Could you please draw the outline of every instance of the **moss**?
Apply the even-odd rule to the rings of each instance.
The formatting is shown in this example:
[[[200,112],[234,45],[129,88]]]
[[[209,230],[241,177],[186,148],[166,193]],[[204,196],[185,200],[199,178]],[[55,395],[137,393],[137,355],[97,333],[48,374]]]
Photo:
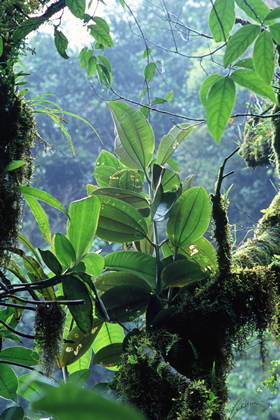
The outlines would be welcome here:
[[[280,117],[274,117],[272,121],[274,129],[274,133],[273,137],[272,146],[275,156],[276,171],[277,171],[278,176],[280,176]],[[280,111],[280,109],[277,105],[272,112],[275,114]],[[278,99],[279,101],[279,96]]]

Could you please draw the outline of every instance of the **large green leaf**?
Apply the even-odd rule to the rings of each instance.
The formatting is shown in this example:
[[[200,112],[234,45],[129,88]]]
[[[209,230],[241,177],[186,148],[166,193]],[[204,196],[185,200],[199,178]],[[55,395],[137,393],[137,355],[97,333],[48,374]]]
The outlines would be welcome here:
[[[204,270],[215,270],[217,267],[217,254],[215,249],[211,243],[204,237],[200,237],[191,244],[179,249],[179,253],[194,261],[200,265]]]
[[[272,36],[278,45],[279,43],[280,45],[280,23],[276,23],[274,24],[269,26],[269,30]]]
[[[90,333],[86,335],[76,326],[70,331],[66,339],[72,342],[64,343],[62,347],[61,353],[57,362],[58,366],[60,369],[64,366],[70,365],[74,363],[84,355],[91,347],[93,342],[97,336],[100,330],[102,325],[102,321],[95,321],[94,326]]]
[[[187,245],[200,237],[206,230],[209,224],[210,218],[210,201],[207,192],[202,187],[193,187],[185,192],[176,202],[172,208],[167,226],[167,235],[173,245],[177,248]]]
[[[85,269],[86,273],[87,273],[95,277],[96,277],[100,276],[103,270],[104,266],[104,261],[103,257],[99,254],[92,252],[91,252],[86,254],[86,255],[82,260],[82,261],[85,265]]]
[[[130,205],[116,198],[103,196],[98,196],[101,206],[100,215],[96,235],[102,239],[112,242],[124,243],[125,242],[130,242],[142,239],[147,236],[147,225],[145,220],[137,210]]]
[[[82,19],[84,15],[85,12],[86,4],[85,0],[66,0],[66,4],[70,10],[73,15],[78,18]]]
[[[263,21],[270,11],[269,7],[261,0],[235,0],[235,1],[240,8],[245,11],[246,14],[251,18],[260,23]]]
[[[56,233],[53,239],[53,249],[56,257],[62,265],[66,268],[71,268],[75,266],[77,262],[76,257],[76,253],[72,244],[67,237],[60,233]]]
[[[68,377],[68,382],[72,383],[77,386],[79,387],[83,387],[90,376],[92,372],[91,369],[81,369],[81,370],[70,374]]]
[[[54,207],[61,211],[67,215],[67,213],[65,209],[60,202],[48,193],[44,191],[32,187],[24,186],[17,186],[19,187],[14,187],[15,190],[21,192],[25,197],[28,195],[45,202],[53,207]]]
[[[95,419],[102,420],[144,420],[144,416],[132,408],[118,403],[112,400],[104,399],[100,394],[96,394],[86,389],[81,389],[74,386],[73,384],[68,383],[62,385],[58,388],[52,387],[40,400],[33,402],[33,407],[38,410],[42,410],[57,418],[57,420],[78,420],[76,419],[91,420]]]
[[[13,346],[3,349],[0,353],[0,361],[5,361],[8,363],[19,363],[23,365],[29,366],[33,366],[37,365],[39,361],[39,357],[38,355],[34,350],[30,349],[20,346]]]
[[[280,7],[276,7],[275,9],[271,10],[265,18],[264,20],[265,22],[268,21],[278,18],[280,18]]]
[[[125,336],[124,335],[124,331],[122,327],[118,324],[114,324],[106,322],[104,322],[100,330],[98,335],[94,341],[92,347],[94,351],[94,353],[97,353],[102,348],[114,343],[122,343]]]
[[[230,77],[232,80],[240,85],[249,89],[259,95],[269,98],[272,102],[277,103],[276,95],[272,86],[266,84],[258,75],[255,71],[246,69],[239,69],[234,71]]]
[[[234,34],[230,39],[227,45],[224,56],[224,67],[227,67],[242,55],[253,42],[260,33],[261,29],[259,25],[251,24],[243,26],[239,29]]]
[[[127,285],[125,286],[117,286],[108,290],[103,294],[101,298],[104,305],[107,311],[111,322],[127,322],[139,317],[146,309],[149,302],[150,296],[150,292],[147,292],[146,290],[136,286]]]
[[[201,268],[199,265],[194,262],[185,259],[181,260],[178,260],[166,266],[163,270],[161,274],[162,285],[164,288],[169,287],[183,287],[193,283],[204,279],[207,275]]]
[[[116,172],[111,176],[110,181],[110,186],[118,188],[126,189],[127,190],[138,192],[140,193],[142,191],[143,187],[142,179],[140,175],[137,171],[130,169],[123,169],[117,172]]]
[[[148,167],[153,157],[155,142],[153,129],[145,117],[138,111],[132,107],[120,101],[109,101],[107,103],[114,122],[117,134],[115,145],[115,151],[123,164],[133,169],[143,169]]]
[[[3,363],[0,363],[0,397],[10,400],[17,401],[17,395],[16,393],[18,385],[18,380],[16,375],[12,368],[7,364]]]
[[[96,39],[96,41],[104,46],[109,48],[113,46],[114,44],[109,32],[110,32],[110,29],[108,25],[104,19],[99,17],[93,17],[92,20],[96,24],[87,26],[90,30],[91,35]]]
[[[92,362],[93,365],[100,364],[105,367],[116,367],[120,364],[121,360],[121,357],[123,353],[123,347],[122,342],[120,343],[113,343],[106,346],[100,349],[95,355]]]
[[[187,136],[193,129],[194,127],[187,123],[182,123],[184,124],[174,125],[168,133],[164,136],[162,138],[159,145],[156,157],[156,163],[160,165],[164,165],[174,152],[180,144]]]
[[[230,117],[234,107],[235,99],[235,86],[232,80],[228,77],[221,77],[213,84],[209,92],[208,97],[206,104],[206,111],[207,123],[209,132],[212,136],[218,145],[224,132],[225,127]]]
[[[109,187],[105,187],[103,188],[98,188],[94,190],[89,194],[92,195],[97,195],[108,196],[116,198],[125,202],[129,204],[133,207],[137,209],[143,209],[148,207],[149,205],[147,198],[147,196],[141,193],[137,193],[133,191],[127,191],[126,189]]]
[[[63,271],[62,267],[58,259],[57,258],[51,251],[47,250],[43,250],[39,249],[40,254],[43,260],[46,265],[53,273],[57,275],[61,275]]]
[[[200,98],[200,100],[203,106],[206,107],[208,95],[209,91],[212,86],[218,79],[222,77],[222,76],[218,74],[215,74],[208,76],[203,82],[200,88],[199,94]]]
[[[34,199],[31,195],[25,194],[25,199],[34,217],[37,222],[41,232],[44,238],[50,243],[51,241],[51,233],[48,216],[42,207],[35,198]]]
[[[16,41],[23,39],[31,32],[39,27],[46,19],[47,18],[38,17],[34,17],[28,19],[19,27],[13,32],[13,40]]]
[[[135,274],[123,271],[116,271],[112,272],[106,273],[101,276],[95,281],[95,285],[98,290],[102,292],[106,291],[113,287],[123,285],[134,285],[139,287],[148,291],[152,291],[151,287],[146,281]]]
[[[90,250],[95,234],[97,226],[99,216],[100,208],[100,202],[97,197],[92,196],[70,203],[69,208],[69,216],[70,220],[67,227],[67,236],[75,249],[76,255],[77,260],[79,260]]]
[[[270,84],[273,78],[274,72],[274,48],[273,41],[270,34],[266,31],[263,31],[258,37],[255,43],[253,53],[253,60],[254,68],[256,72],[265,83]]]
[[[141,252],[133,251],[119,251],[107,255],[104,259],[105,261],[105,267],[109,270],[123,271],[134,274],[139,277],[144,279],[148,283],[152,290],[155,290],[156,286],[156,260],[153,256]]]
[[[234,0],[216,0],[211,10],[209,17],[209,26],[213,37],[216,42],[225,41],[228,39],[231,30],[234,25],[235,21],[235,17]]]
[[[44,381],[45,385],[50,387],[50,386],[55,384],[54,380],[51,379],[32,372],[24,375],[20,376],[18,380],[19,384],[17,391],[18,395],[19,395],[28,401],[33,401],[38,399],[44,395],[45,393],[43,389],[42,382],[39,384],[37,380],[39,376],[40,380],[40,381]]]
[[[83,299],[85,304],[74,305],[70,305],[69,309],[73,317],[81,331],[86,335],[91,333],[93,326],[93,310],[92,299],[86,286],[80,279],[73,275],[69,275],[64,277],[62,282],[64,297],[69,300]]]

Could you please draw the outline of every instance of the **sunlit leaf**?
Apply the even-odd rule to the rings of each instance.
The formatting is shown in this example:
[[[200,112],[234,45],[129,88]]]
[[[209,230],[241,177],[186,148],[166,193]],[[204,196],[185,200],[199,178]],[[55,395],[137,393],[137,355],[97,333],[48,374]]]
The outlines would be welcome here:
[[[1,350],[0,355],[0,360],[2,361],[6,361],[7,363],[11,362],[17,363],[28,366],[33,366],[37,365],[39,361],[39,357],[37,353],[33,350],[25,347],[19,346],[11,346]],[[1,363],[0,370],[2,365]]]
[[[200,88],[200,93],[199,91],[200,99],[200,100],[203,106],[206,107],[207,100],[209,91],[212,86],[218,79],[222,77],[222,76],[218,74],[214,74],[209,76],[203,81],[203,82]]]
[[[110,186],[117,188],[121,188],[127,190],[138,192],[142,192],[143,185],[141,177],[139,173],[138,172],[131,169],[122,169],[122,170],[115,172],[110,178]]]
[[[56,233],[53,239],[53,247],[55,255],[59,261],[64,267],[71,268],[76,265],[77,262],[76,255],[74,248],[72,244],[67,237],[60,233]]]
[[[216,42],[225,41],[228,39],[231,30],[235,22],[234,0],[216,0],[211,10],[209,17],[209,26],[213,37]]]
[[[58,30],[56,26],[55,25],[54,32],[54,40],[56,48],[58,52],[64,59],[68,59],[69,57],[66,52],[66,50],[68,47],[68,40],[62,31]]]
[[[129,191],[125,189],[119,188],[107,187],[103,187],[105,188],[98,188],[93,190],[90,195],[95,195],[100,196],[98,195],[113,197],[123,201],[129,204],[135,208],[138,209],[142,209],[146,208],[150,205],[149,204],[147,200],[146,195],[137,193],[133,191]]]
[[[78,371],[70,374],[68,377],[68,382],[72,383],[77,386],[79,387],[83,387],[90,376],[92,372],[91,369],[82,369]]]
[[[72,202],[69,206],[69,221],[67,227],[67,236],[75,249],[76,255],[77,260],[79,260],[90,250],[95,234],[97,226],[99,216],[100,208],[100,203],[97,197],[91,196],[86,198]]]
[[[278,45],[279,43],[280,45],[280,23],[276,23],[274,24],[269,26],[269,30],[272,36]]]
[[[94,353],[98,353],[101,349],[111,344],[116,343],[122,343],[124,338],[124,331],[122,327],[118,324],[109,323],[104,321],[98,335],[94,341],[92,347],[94,351]]]
[[[70,10],[73,15],[78,18],[82,19],[84,15],[85,12],[86,4],[85,0],[66,0],[66,4]]]
[[[88,27],[90,31],[90,33],[96,41],[106,47],[112,47],[114,44],[112,39],[109,33],[109,31],[107,23],[102,18],[95,17],[92,19],[95,23],[95,25],[89,25]],[[104,21],[106,24],[105,26]]]
[[[264,20],[265,22],[268,21],[275,19],[280,18],[280,7],[276,7],[275,9],[271,10],[265,18]]]
[[[234,107],[235,101],[235,86],[233,81],[228,77],[221,77],[213,84],[209,92],[206,104],[206,110],[207,124],[209,132],[214,139],[218,145],[224,132],[225,127],[230,117]]]
[[[253,70],[254,70],[254,68],[253,59],[251,58],[247,58],[240,60],[234,64],[236,65],[234,66],[237,66],[247,68]]]
[[[152,80],[157,69],[156,64],[153,62],[151,62],[146,65],[144,69],[144,76],[145,78],[148,83]]]
[[[90,57],[90,58],[88,62],[88,66],[87,77],[89,77],[93,75],[96,71],[97,65],[97,58],[94,56]]]
[[[15,160],[11,162],[5,167],[5,168],[3,172],[4,173],[15,170],[22,166],[26,164],[26,162],[22,160]],[[1,57],[1,53],[0,55]]]
[[[225,51],[224,58],[224,67],[228,67],[232,63],[241,56],[254,41],[259,34],[261,30],[260,25],[251,24],[243,26],[235,32],[231,38],[230,38]]]
[[[270,11],[269,7],[261,0],[235,0],[236,4],[243,10],[245,11],[245,12],[248,16],[256,21],[261,23],[263,21]]]
[[[102,239],[112,242],[124,243],[142,239],[147,235],[147,225],[145,220],[137,210],[130,205],[116,198],[103,196],[97,196],[100,201],[101,205],[100,215],[96,232],[96,235]]]
[[[14,187],[15,190],[25,195],[23,196],[29,195],[37,199],[41,200],[54,207],[61,211],[67,215],[67,212],[59,201],[46,192],[32,187],[24,186],[17,186],[19,187]]]
[[[115,343],[109,344],[98,351],[93,358],[92,364],[94,365],[98,364],[102,364],[102,366],[107,367],[114,367],[121,363],[121,357],[123,353],[123,349],[122,342],[120,343]]]
[[[107,103],[113,119],[117,133],[115,144],[115,151],[122,163],[132,169],[144,169],[148,167],[153,157],[154,148],[155,142],[153,129],[144,116],[138,111],[132,107],[120,101],[111,101]]]
[[[256,72],[265,83],[270,84],[273,78],[274,72],[274,48],[273,41],[270,34],[266,31],[263,31],[258,37],[255,43],[253,53],[253,60],[254,68]]]
[[[168,133],[167,135],[163,136],[160,142],[157,153],[156,158],[156,162],[160,165],[164,165],[180,144],[187,136],[193,129],[194,127],[187,123],[181,123],[183,124],[174,125]]]
[[[25,236],[20,233],[18,235],[18,239],[31,251],[33,255],[40,264],[41,262],[40,257],[34,246],[31,243]]]
[[[242,86],[247,88],[251,90],[255,93],[262,96],[269,98],[272,102],[277,103],[277,99],[274,90],[272,86],[268,85],[258,76],[256,72],[252,70],[242,69],[238,69],[233,72],[230,77],[232,80]]]
[[[47,215],[45,211],[38,201],[30,195],[26,194],[25,197],[26,202],[30,208],[31,211],[34,217],[37,222],[41,232],[43,236],[46,240],[47,242],[51,243],[51,233],[48,216]]]
[[[167,226],[167,235],[174,247],[178,248],[186,245],[199,238],[206,230],[209,224],[210,218],[210,201],[207,193],[202,187],[193,187],[180,196],[172,208]]]
[[[86,254],[86,255],[82,260],[82,261],[85,265],[85,269],[86,273],[87,273],[95,277],[96,277],[100,276],[103,270],[104,266],[104,259],[101,255],[94,252],[90,252]]]

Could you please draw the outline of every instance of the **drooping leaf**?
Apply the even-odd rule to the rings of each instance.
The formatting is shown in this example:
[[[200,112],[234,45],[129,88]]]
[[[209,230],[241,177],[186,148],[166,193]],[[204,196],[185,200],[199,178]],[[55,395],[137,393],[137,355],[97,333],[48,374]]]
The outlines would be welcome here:
[[[272,36],[278,45],[279,43],[280,45],[280,23],[276,23],[274,24],[269,26],[269,30]]]
[[[182,259],[184,260],[179,260],[172,263],[168,265],[162,270],[161,276],[162,284],[164,288],[169,287],[182,287],[187,286],[195,282],[203,280],[207,275],[201,268],[199,265],[186,259]]]
[[[233,72],[230,77],[232,80],[242,86],[247,88],[251,90],[255,93],[262,96],[269,98],[272,102],[277,103],[277,99],[274,90],[272,86],[268,85],[258,76],[256,72],[252,70],[242,69],[238,69]]]
[[[210,218],[210,201],[207,193],[202,187],[193,187],[180,196],[172,208],[167,226],[167,235],[174,247],[178,248],[187,245],[200,237],[206,230],[209,224]]]
[[[33,255],[36,259],[39,264],[41,263],[40,257],[34,246],[32,244],[25,236],[20,233],[18,235],[18,239],[31,251]]]
[[[266,83],[270,84],[273,78],[274,72],[274,48],[273,41],[270,34],[266,31],[263,31],[258,37],[255,43],[253,53],[253,60],[254,68],[259,77]]]
[[[96,232],[96,235],[102,239],[112,242],[124,243],[142,239],[147,236],[147,225],[145,220],[137,210],[130,205],[116,198],[103,196],[96,196],[100,200],[101,206],[100,215]]]
[[[94,53],[93,50],[90,50],[86,47],[84,47],[80,52],[78,58],[79,56],[80,64],[81,68],[84,69],[88,66],[89,66],[89,62],[91,58],[92,58]]]
[[[16,375],[14,371],[9,365],[4,363],[0,363],[0,397],[17,402],[17,395],[16,393],[18,385],[18,380]]]
[[[200,98],[200,100],[203,106],[206,107],[207,100],[209,91],[212,86],[218,79],[222,77],[222,76],[218,74],[215,74],[208,76],[203,82],[200,88],[199,94]]]
[[[72,202],[69,206],[69,216],[70,220],[67,226],[67,236],[74,248],[76,253],[76,257],[78,261],[90,250],[95,234],[97,226],[99,216],[100,208],[100,203],[97,197],[91,196],[86,198]]]
[[[43,279],[47,278],[43,270],[42,265],[37,262],[34,258],[28,255],[24,255],[23,258],[24,262],[24,266],[32,275],[33,276],[32,281],[35,281]]]
[[[99,195],[113,197],[125,202],[129,204],[133,207],[137,209],[144,209],[148,207],[149,205],[146,195],[132,191],[126,191],[128,190],[121,188],[106,187],[102,188],[98,188],[93,190],[90,195],[94,195],[99,196]]]
[[[231,30],[234,25],[235,20],[234,0],[216,0],[211,10],[209,17],[209,26],[213,37],[216,42],[225,41],[228,39]]]
[[[144,169],[148,167],[153,157],[154,148],[155,142],[153,129],[144,116],[138,111],[132,107],[120,101],[109,101],[107,103],[114,122],[117,134],[115,145],[115,151],[122,163],[132,169]]]
[[[48,216],[47,215],[45,211],[38,201],[30,195],[26,194],[25,197],[26,202],[30,208],[31,211],[38,225],[43,236],[47,241],[47,242],[51,243],[51,233]]]
[[[146,65],[144,69],[144,76],[146,80],[148,83],[152,80],[157,69],[156,63],[152,62]]]
[[[78,18],[82,19],[84,15],[85,12],[86,4],[85,0],[66,0],[66,4],[70,10],[73,15]]]
[[[93,309],[92,300],[87,287],[80,279],[73,275],[69,275],[64,277],[62,283],[64,296],[68,300],[83,299],[85,303],[77,305],[70,305],[69,309],[75,321],[80,329],[85,335],[90,334],[93,328]]]
[[[91,36],[98,42],[105,47],[111,48],[114,44],[107,27],[105,27],[104,22],[107,23],[101,18],[94,17],[92,20],[95,21],[95,25],[89,25],[88,27],[90,31]],[[100,20],[97,21],[97,19],[102,19],[102,21]]]
[[[97,62],[98,64],[97,58],[95,56],[91,56],[88,61],[88,66],[87,77],[89,77],[93,75],[96,71],[97,67]]]
[[[209,132],[214,139],[218,145],[224,132],[225,127],[230,117],[234,107],[235,101],[235,86],[232,80],[228,77],[221,77],[213,84],[209,92],[208,97],[206,104],[206,110],[207,124]]]
[[[73,384],[68,383],[62,385],[58,388],[51,389],[39,400],[33,403],[33,407],[38,410],[42,410],[54,416],[59,420],[76,420],[80,418],[84,420],[93,420],[93,412],[96,419],[109,420],[144,420],[144,416],[132,408],[115,402],[111,400],[105,399],[99,394],[97,394],[85,389],[76,388]]]
[[[36,30],[46,19],[47,18],[38,17],[34,17],[28,19],[19,27],[13,32],[13,39],[15,42],[21,39],[24,39],[28,34],[34,30]]]
[[[117,286],[108,290],[103,294],[101,298],[104,305],[107,311],[111,322],[127,322],[136,318],[140,316],[146,309],[149,302],[150,293],[145,290],[139,287],[130,285],[124,286]]]
[[[113,253],[109,254],[104,258],[105,262],[105,267],[109,270],[123,271],[134,274],[139,277],[145,280],[149,285],[152,290],[155,290],[156,284],[156,260],[153,256],[141,252],[133,251],[126,252],[118,251]]]
[[[123,353],[123,349],[122,342],[120,343],[113,343],[106,346],[102,348],[97,352],[93,358],[92,364],[94,365],[101,364],[105,367],[115,367],[119,365],[121,361],[121,357]]]
[[[69,57],[66,52],[66,50],[68,47],[68,40],[62,31],[58,30],[56,26],[54,28],[54,40],[56,48],[58,52],[64,59],[68,59]]]
[[[164,165],[174,152],[180,144],[187,136],[193,129],[194,127],[187,123],[183,123],[178,125],[174,125],[170,130],[167,135],[163,136],[160,142],[157,153],[156,158],[156,163],[160,165]]]
[[[137,286],[148,291],[152,291],[150,286],[145,280],[134,274],[128,272],[120,271],[116,271],[112,272],[106,273],[99,277],[95,282],[96,287],[99,291],[104,292],[116,286],[125,285],[132,285]]]
[[[58,366],[60,369],[65,366],[68,366],[74,363],[84,355],[91,347],[93,342],[97,336],[101,328],[102,322],[98,320],[95,320],[94,325],[90,333],[86,335],[80,330],[78,326],[75,326],[69,333],[66,339],[72,342],[64,343],[62,347],[61,353],[57,362]]]
[[[254,41],[259,34],[261,30],[260,25],[251,24],[243,26],[235,32],[231,38],[230,38],[225,51],[224,58],[224,67],[228,67],[232,63],[241,56]]]
[[[13,188],[15,189],[15,190],[22,193],[24,196],[29,195],[37,199],[41,200],[63,212],[63,213],[67,215],[67,212],[59,201],[46,192],[32,187],[24,186],[18,186]]]
[[[263,21],[270,11],[269,7],[261,0],[235,0],[235,1],[240,8],[245,11],[246,14],[251,18],[260,23]]]
[[[56,233],[53,239],[53,246],[54,252],[56,257],[59,261],[64,267],[71,268],[75,266],[77,262],[76,255],[76,253],[72,244],[67,237],[60,233]]]

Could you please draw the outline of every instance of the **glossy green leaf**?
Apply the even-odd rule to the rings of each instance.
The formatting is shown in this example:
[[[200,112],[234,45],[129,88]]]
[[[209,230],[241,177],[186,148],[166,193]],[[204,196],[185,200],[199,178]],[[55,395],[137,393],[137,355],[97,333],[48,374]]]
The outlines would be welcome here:
[[[19,363],[28,366],[34,366],[38,364],[39,362],[39,358],[38,354],[34,350],[30,349],[20,346],[12,346],[4,349],[0,352],[0,361],[5,361],[8,363]]]
[[[106,346],[102,348],[97,352],[93,358],[92,365],[102,364],[102,366],[107,367],[114,367],[119,365],[121,361],[121,357],[123,354],[123,347],[122,342],[120,343],[113,343]]]
[[[110,180],[112,175],[119,170],[124,169],[124,165],[112,154],[104,150],[102,150],[100,154],[99,154],[95,163],[94,174],[97,182],[100,187],[110,187]]]
[[[67,365],[67,370],[69,373],[70,374],[80,371],[80,370],[89,369],[89,368],[91,364],[92,356],[93,354],[91,346],[85,353],[74,362],[69,365]]]
[[[105,31],[108,33],[110,32],[110,27],[106,21],[103,18],[95,16],[91,18],[93,19],[92,20]]]
[[[276,7],[276,8],[270,11],[266,17],[265,16],[264,22],[279,18],[280,18],[280,7]]]
[[[224,67],[228,67],[232,63],[241,56],[254,41],[259,34],[261,30],[260,25],[251,24],[243,26],[235,32],[231,38],[230,38],[225,51],[224,58]]]
[[[196,175],[195,174],[191,174],[187,176],[184,180],[182,186],[182,193],[186,191],[191,188],[192,184],[193,181]]]
[[[273,41],[270,34],[266,31],[263,31],[258,37],[255,43],[253,53],[253,60],[254,68],[259,77],[266,83],[270,84],[273,78],[274,72],[274,48]]]
[[[234,66],[237,66],[247,68],[253,70],[254,70],[254,68],[253,59],[251,58],[247,58],[240,60],[234,64],[236,65]]]
[[[54,207],[61,211],[67,215],[66,211],[60,202],[46,192],[32,187],[24,186],[17,186],[19,187],[14,187],[15,190],[23,194],[25,195],[23,196],[29,195],[35,198],[45,202],[53,207]]]
[[[208,95],[209,91],[212,86],[218,79],[222,77],[222,76],[218,74],[215,74],[208,76],[203,82],[200,88],[199,94],[200,98],[200,100],[203,106],[206,107]]]
[[[17,402],[17,395],[16,393],[18,385],[18,380],[16,375],[12,368],[7,364],[3,363],[0,363],[0,397],[6,399],[11,400]]]
[[[107,103],[113,119],[117,134],[115,142],[115,151],[122,163],[132,169],[143,169],[148,167],[153,157],[155,141],[152,127],[143,115],[138,111],[132,107],[120,101],[109,101]]]
[[[124,333],[123,327],[118,324],[113,324],[108,322],[104,322],[100,330],[98,335],[94,341],[92,347],[94,351],[94,353],[98,353],[101,349],[111,344],[116,343],[122,343],[125,336]]]
[[[230,77],[235,82],[242,86],[247,88],[251,90],[255,93],[262,96],[269,98],[272,102],[277,103],[277,99],[274,90],[272,86],[268,85],[258,76],[256,72],[252,70],[243,69],[239,69],[234,71]]]
[[[234,25],[235,21],[235,17],[234,0],[216,0],[211,10],[209,17],[209,26],[213,37],[216,42],[225,41],[228,39],[231,30]]]
[[[63,269],[60,263],[56,257],[51,251],[47,250],[43,250],[39,249],[39,251],[43,261],[46,265],[54,274],[58,275],[62,274]]]
[[[221,77],[213,84],[209,92],[207,101],[206,106],[206,110],[207,124],[209,132],[214,139],[218,145],[224,132],[227,123],[230,117],[234,107],[235,101],[235,86],[233,81],[228,77]]]
[[[91,347],[101,328],[102,322],[100,321],[95,321],[94,326],[89,334],[85,335],[79,328],[80,327],[76,326],[68,333],[67,339],[73,341],[69,343],[64,343],[62,347],[61,353],[57,362],[58,366],[60,369],[64,366],[68,366],[74,363],[84,355]]]
[[[122,251],[119,251],[109,254],[104,258],[105,262],[105,267],[109,270],[123,271],[134,274],[139,277],[145,280],[149,285],[152,290],[155,290],[156,284],[156,260],[153,256],[141,252],[133,251],[126,252]]]
[[[116,271],[110,272],[104,274],[98,278],[95,282],[96,289],[100,291],[104,292],[116,286],[125,285],[132,285],[137,286],[148,291],[152,291],[151,287],[146,281],[135,274],[123,271]]]
[[[99,195],[112,197],[120,200],[125,202],[129,204],[133,207],[137,209],[143,209],[148,207],[149,205],[146,195],[132,191],[127,191],[126,189],[109,187],[105,187],[103,188],[98,188],[93,190],[90,195],[95,195],[99,196]]]
[[[193,129],[194,127],[187,123],[181,123],[183,124],[174,125],[170,130],[167,135],[163,136],[160,142],[157,153],[156,158],[156,163],[160,165],[164,165],[174,152],[180,144],[187,136]]]
[[[130,205],[122,201],[112,197],[98,196],[101,206],[100,215],[96,235],[102,239],[112,242],[124,243],[142,239],[147,235],[147,225],[145,220],[137,210]]]
[[[199,265],[186,259],[182,260],[178,260],[168,265],[163,270],[161,274],[162,285],[164,288],[169,287],[182,287],[187,286],[195,282],[205,279],[206,273],[201,269]]]
[[[3,172],[4,173],[15,170],[22,166],[26,164],[26,162],[22,160],[15,160],[11,162],[5,167],[5,168]],[[1,53],[0,55],[1,57]]]
[[[94,252],[91,252],[86,254],[86,255],[82,260],[82,261],[85,265],[85,272],[95,277],[97,277],[101,275],[104,267],[104,259],[101,255]]]
[[[152,80],[157,69],[156,63],[152,62],[146,65],[144,69],[144,76],[146,80],[148,83]]]
[[[98,17],[97,19],[96,17],[91,20],[95,21],[95,25],[89,25],[88,27],[90,31],[91,36],[98,42],[105,47],[111,48],[114,44],[109,32],[109,30],[104,24],[105,21],[102,18],[102,21],[100,20],[97,21]]]
[[[179,253],[184,255],[188,258],[194,261],[199,264],[201,268],[209,270],[215,270],[217,267],[217,254],[215,249],[211,243],[204,237],[200,237],[190,245],[185,246],[187,247],[180,248]]]
[[[75,321],[82,332],[86,335],[91,333],[93,326],[93,310],[92,299],[89,293],[88,289],[85,284],[74,275],[69,275],[64,277],[62,282],[64,297],[68,300],[83,299],[85,303],[77,305],[70,305],[69,309]]]
[[[276,23],[274,24],[269,26],[269,30],[272,36],[278,45],[279,43],[280,45],[280,23]]]
[[[47,18],[38,17],[34,17],[28,19],[19,27],[13,32],[13,39],[15,42],[19,40],[23,39],[30,33],[34,30],[36,30],[46,19]]]
[[[68,382],[69,382],[80,388],[83,387],[90,376],[92,372],[92,370],[90,369],[82,369],[78,371],[70,374],[68,377]]]
[[[261,0],[235,0],[236,3],[247,15],[248,16],[256,21],[261,23],[263,21],[270,11],[269,7]]]
[[[23,420],[24,418],[24,411],[22,407],[20,406],[12,406],[14,407],[10,407],[3,411],[1,415],[0,416],[0,420]]]
[[[111,322],[127,322],[136,318],[140,316],[146,309],[149,302],[150,297],[150,293],[146,291],[146,290],[136,286],[127,285],[125,286],[117,286],[108,290],[102,295],[101,299],[108,313]]]
[[[56,233],[53,239],[53,248],[55,256],[64,267],[71,268],[75,266],[77,262],[76,255],[76,253],[72,244],[67,237],[60,233]]]
[[[85,0],[66,0],[66,4],[70,10],[73,15],[78,18],[82,19],[84,15],[85,12],[86,4]]]
[[[144,416],[132,408],[104,398],[99,394],[95,394],[89,390],[77,388],[72,384],[68,383],[62,385],[58,388],[51,389],[39,400],[33,403],[33,409],[42,410],[56,417],[57,420],[75,420],[79,419],[88,420],[93,420],[93,417],[99,420],[144,420]]]
[[[67,236],[70,241],[75,249],[76,255],[77,260],[79,260],[91,249],[97,226],[99,216],[100,208],[100,202],[95,196],[91,196],[86,198],[72,202],[69,206],[69,216],[70,220],[67,226]]]
[[[43,236],[47,241],[47,242],[51,243],[51,233],[48,216],[47,215],[45,211],[38,201],[30,195],[25,195],[25,199],[38,225]]]
[[[58,52],[64,59],[68,59],[69,57],[66,52],[66,50],[68,47],[68,40],[61,30],[60,32],[55,25],[54,30],[54,40],[56,48]]]
[[[193,187],[180,196],[172,208],[167,226],[167,235],[173,245],[177,248],[187,245],[200,237],[206,230],[209,224],[210,218],[210,211],[211,211],[209,198],[207,193],[202,187]]]
[[[176,173],[175,173],[167,168],[166,167],[162,177],[162,182],[163,191],[166,192],[175,192],[179,189],[181,184],[179,175]]]
[[[114,173],[110,178],[110,186],[117,188],[120,188],[128,190],[137,192],[141,192],[143,187],[142,179],[141,178],[140,174],[136,171],[129,169],[123,169],[119,171]]]
[[[101,187],[108,187],[112,186],[110,184],[111,179],[115,173],[116,171],[115,169],[109,166],[100,166],[95,168],[94,174],[96,181],[100,188]]]

